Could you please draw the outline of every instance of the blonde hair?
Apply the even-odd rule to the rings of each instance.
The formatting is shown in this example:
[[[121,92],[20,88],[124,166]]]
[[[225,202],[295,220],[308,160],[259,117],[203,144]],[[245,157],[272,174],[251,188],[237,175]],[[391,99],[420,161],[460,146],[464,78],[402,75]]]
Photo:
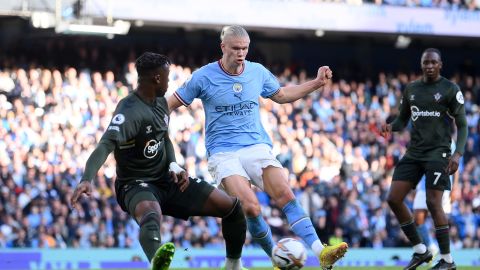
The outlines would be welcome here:
[[[248,37],[249,39],[249,36],[247,32],[243,27],[236,25],[234,25],[230,26],[224,26],[221,32],[220,39],[222,42],[228,37]]]

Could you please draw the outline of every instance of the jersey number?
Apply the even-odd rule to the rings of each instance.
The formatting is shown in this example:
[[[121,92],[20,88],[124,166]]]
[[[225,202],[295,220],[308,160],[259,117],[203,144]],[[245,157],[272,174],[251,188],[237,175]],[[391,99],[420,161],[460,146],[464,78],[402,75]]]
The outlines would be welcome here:
[[[441,176],[443,174],[440,172],[434,172],[435,178],[434,183],[433,181],[433,185],[437,185],[436,184]]]

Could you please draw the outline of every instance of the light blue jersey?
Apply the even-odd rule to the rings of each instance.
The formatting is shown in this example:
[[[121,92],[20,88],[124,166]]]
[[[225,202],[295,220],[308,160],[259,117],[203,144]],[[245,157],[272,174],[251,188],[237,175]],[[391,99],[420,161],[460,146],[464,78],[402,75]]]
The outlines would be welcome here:
[[[244,69],[239,75],[229,74],[221,65],[220,60],[206,65],[194,72],[191,78],[184,83],[174,94],[183,105],[189,106],[195,98],[201,98],[206,116],[205,132],[206,136],[206,147],[209,155],[221,152],[230,152],[256,144],[267,144],[272,146],[271,140],[261,124],[259,109],[259,97],[268,98],[276,94],[280,90],[280,85],[276,77],[261,64],[244,60]]]

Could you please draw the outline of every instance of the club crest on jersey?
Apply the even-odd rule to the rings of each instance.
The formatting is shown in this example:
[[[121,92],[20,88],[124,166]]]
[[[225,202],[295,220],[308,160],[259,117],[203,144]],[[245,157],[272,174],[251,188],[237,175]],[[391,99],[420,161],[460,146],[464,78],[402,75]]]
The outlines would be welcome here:
[[[146,128],[146,134],[148,134],[152,132],[152,126],[150,125],[149,124]]]
[[[242,97],[241,99],[243,89],[242,85],[239,83],[234,83],[232,87],[232,88],[234,92],[234,96],[240,99],[241,101]]]
[[[411,96],[410,94],[410,100],[413,101],[415,97],[416,96],[412,94]]]
[[[441,99],[442,95],[441,94],[437,92],[434,96],[436,102],[437,100],[437,102]]]
[[[116,114],[112,119],[112,123],[118,125],[123,124],[125,120],[125,116],[122,114]]]

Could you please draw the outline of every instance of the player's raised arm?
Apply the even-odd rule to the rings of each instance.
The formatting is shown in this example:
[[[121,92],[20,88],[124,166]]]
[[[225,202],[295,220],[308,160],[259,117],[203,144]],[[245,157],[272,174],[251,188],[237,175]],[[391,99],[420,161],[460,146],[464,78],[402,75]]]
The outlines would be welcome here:
[[[182,105],[182,104],[179,100],[175,95],[172,95],[167,98],[167,100],[168,108],[170,113]]]
[[[277,93],[271,97],[272,100],[280,104],[292,102],[304,97],[314,91],[321,88],[331,79],[333,74],[331,70],[328,66],[323,66],[318,69],[317,77],[315,79],[311,80],[299,85],[294,85],[281,87]]]
[[[110,153],[114,150],[115,146],[114,142],[108,139],[102,139],[98,144],[95,149],[89,157],[86,163],[85,171],[80,182],[75,189],[71,199],[71,207],[76,208],[78,201],[82,194],[87,194],[85,195],[90,196],[92,191],[92,183],[93,179],[100,168],[104,163]]]

